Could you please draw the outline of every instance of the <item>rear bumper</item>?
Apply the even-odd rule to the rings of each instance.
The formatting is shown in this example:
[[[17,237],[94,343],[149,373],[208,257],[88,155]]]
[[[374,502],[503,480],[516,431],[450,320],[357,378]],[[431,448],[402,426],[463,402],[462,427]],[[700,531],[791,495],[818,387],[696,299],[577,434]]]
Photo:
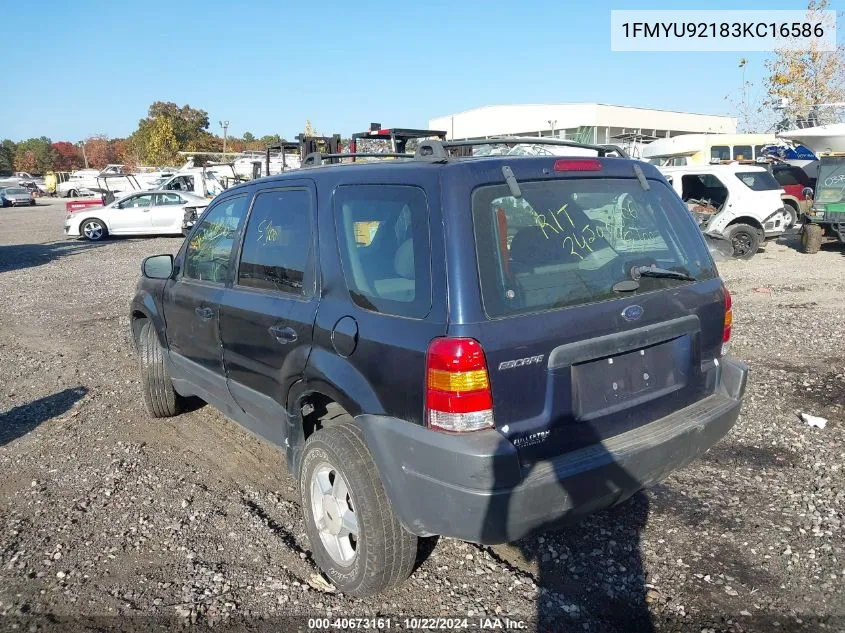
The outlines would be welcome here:
[[[727,357],[722,360],[719,386],[713,395],[671,415],[621,435],[534,466],[530,472],[522,472],[515,447],[495,430],[476,432],[466,436],[438,433],[391,417],[363,415],[355,419],[363,430],[394,511],[408,530],[420,536],[438,534],[469,541],[492,544],[516,540],[535,531],[552,528],[620,502],[698,457],[728,432],[737,419],[747,379],[747,366]]]

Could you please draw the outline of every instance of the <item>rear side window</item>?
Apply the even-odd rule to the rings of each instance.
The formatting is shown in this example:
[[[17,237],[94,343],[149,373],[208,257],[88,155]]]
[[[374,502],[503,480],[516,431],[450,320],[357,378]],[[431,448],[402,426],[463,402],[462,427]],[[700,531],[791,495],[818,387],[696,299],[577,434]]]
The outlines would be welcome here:
[[[238,285],[305,296],[313,292],[314,275],[311,263],[313,246],[311,193],[305,189],[287,189],[261,192],[256,196],[246,230],[238,273]]]
[[[809,178],[803,170],[797,167],[787,167],[785,168],[774,168],[774,176],[777,182],[782,186],[809,186]]]
[[[413,318],[424,318],[431,309],[431,273],[428,201],[423,190],[412,186],[350,185],[337,188],[334,199],[334,211],[344,276],[353,301],[363,308],[381,313]]]
[[[733,156],[734,160],[753,160],[752,151],[752,147],[749,145],[738,145],[733,147]]]
[[[765,171],[750,171],[748,172],[737,172],[736,177],[752,190],[757,191],[780,190],[781,186],[769,172]]]
[[[711,160],[731,160],[730,146],[715,146],[715,145],[711,147]]]
[[[621,297],[611,288],[618,282],[630,278],[630,268],[640,265],[654,265],[687,274],[700,280],[715,277],[715,269],[697,228],[675,195],[665,185],[654,183],[647,192],[633,179],[567,179],[554,181],[520,182],[522,198],[514,198],[506,185],[483,186],[473,192],[472,204],[481,287],[485,311],[492,318],[598,302]],[[670,287],[679,281],[644,277],[640,281],[639,293]]]

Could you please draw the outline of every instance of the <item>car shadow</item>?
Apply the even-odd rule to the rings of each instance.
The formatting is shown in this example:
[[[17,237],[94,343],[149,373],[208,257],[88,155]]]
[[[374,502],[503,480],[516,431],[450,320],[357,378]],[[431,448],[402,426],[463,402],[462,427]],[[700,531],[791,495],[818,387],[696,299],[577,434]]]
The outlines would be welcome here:
[[[65,389],[59,392],[13,408],[0,414],[0,447],[13,441],[32,431],[44,422],[65,413],[87,394],[88,389],[81,386]]]
[[[20,244],[0,245],[0,273],[18,270],[40,266],[63,258],[82,253],[103,246],[105,242],[62,241],[36,244]]]
[[[583,519],[552,520],[539,526],[531,535],[504,547],[517,550],[520,558],[536,570],[535,582],[539,590],[533,615],[535,629],[542,632],[581,630],[608,632],[649,633],[655,631],[647,603],[647,589],[641,544],[641,535],[649,515],[649,498],[640,491],[642,484],[621,466],[604,447],[599,437],[590,428],[582,439],[589,448],[591,464],[601,464],[600,468],[573,473],[573,468],[546,470],[543,465],[542,478],[553,483],[542,495],[550,512],[556,507],[579,508],[585,512],[613,506]],[[492,495],[486,512],[482,538],[490,543],[492,536],[508,532],[508,525],[527,511],[543,511],[523,505],[512,498],[512,491],[501,484],[509,479],[504,470],[494,468],[494,488],[500,492]],[[523,473],[524,477],[532,477],[531,473]]]

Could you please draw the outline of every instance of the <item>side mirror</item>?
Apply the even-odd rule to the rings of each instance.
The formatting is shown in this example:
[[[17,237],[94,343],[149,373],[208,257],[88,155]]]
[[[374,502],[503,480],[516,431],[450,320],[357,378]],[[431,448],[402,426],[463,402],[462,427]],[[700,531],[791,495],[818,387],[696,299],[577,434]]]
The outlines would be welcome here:
[[[158,255],[145,258],[142,263],[142,273],[144,277],[152,279],[170,279],[173,273],[174,260],[172,255],[167,254],[165,255]]]
[[[810,187],[805,187],[802,191],[802,196],[807,199],[813,199],[814,197],[814,190]]]

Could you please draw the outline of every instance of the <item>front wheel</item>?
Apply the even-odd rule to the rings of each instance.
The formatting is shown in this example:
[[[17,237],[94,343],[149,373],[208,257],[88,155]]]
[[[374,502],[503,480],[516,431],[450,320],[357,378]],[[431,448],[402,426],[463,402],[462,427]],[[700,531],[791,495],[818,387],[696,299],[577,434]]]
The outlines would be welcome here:
[[[417,538],[403,528],[394,514],[362,434],[354,422],[348,421],[329,426],[315,432],[308,438],[303,451],[299,482],[301,500],[306,530],[316,562],[341,592],[354,596],[365,596],[379,593],[403,582],[411,573],[416,556]]]
[[[817,224],[805,223],[801,232],[801,251],[807,254],[815,254],[819,252],[823,238],[823,228]]]
[[[171,417],[180,413],[184,405],[184,399],[175,391],[164,361],[163,348],[159,341],[155,330],[151,322],[147,321],[141,328],[138,342],[139,368],[141,376],[141,386],[143,396],[148,413],[155,418]]]
[[[70,198],[73,197],[77,197],[78,195],[78,191],[74,189],[70,189],[68,192],[66,197]]]
[[[733,257],[741,259],[750,259],[757,251],[761,243],[761,236],[757,229],[751,226],[743,224],[739,224],[732,226],[729,230],[728,237],[731,243],[733,251]]]
[[[83,221],[80,227],[80,232],[84,237],[90,241],[99,241],[105,238],[107,234],[107,230],[104,222],[96,218],[91,218]]]

